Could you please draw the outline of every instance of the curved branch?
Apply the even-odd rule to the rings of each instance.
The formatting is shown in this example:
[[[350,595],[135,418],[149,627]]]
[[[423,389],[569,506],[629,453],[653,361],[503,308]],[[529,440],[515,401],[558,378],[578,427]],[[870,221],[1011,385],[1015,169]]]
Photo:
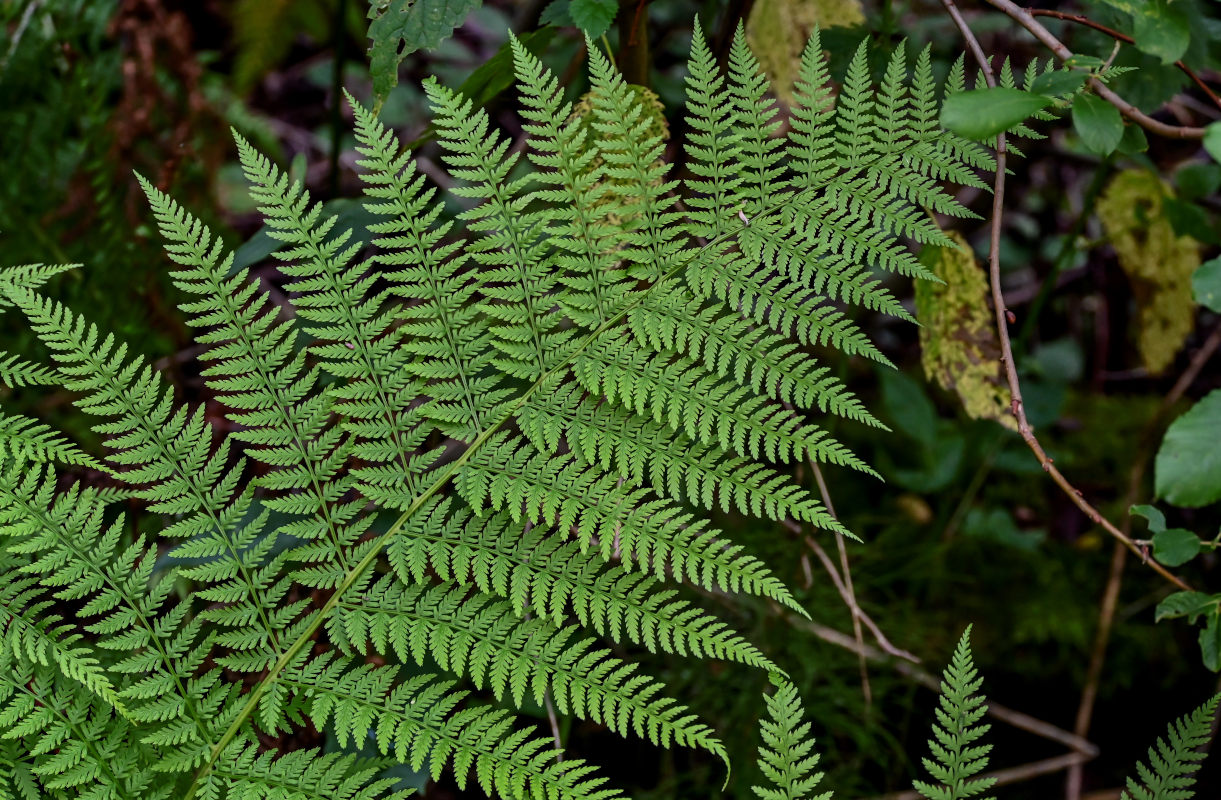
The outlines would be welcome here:
[[[1127,118],[1146,130],[1169,138],[1186,139],[1203,139],[1205,129],[1200,127],[1176,126],[1161,122],[1147,115],[1092,76],[1088,81],[1090,88],[1100,97],[1113,105]],[[1066,61],[1074,56],[1073,52],[1037,21],[1030,11],[1009,0],[985,0],[991,5],[1004,13],[1024,27],[1062,60]]]
[[[1032,17],[1047,17],[1075,23],[1093,29],[1124,43],[1133,44],[1135,40],[1130,36],[1094,21],[1082,15],[1048,9],[1029,9]],[[1181,60],[1177,60],[1174,64],[1195,83],[1210,99],[1214,104],[1221,108],[1221,99],[1201,77]]]
[[[1180,589],[1190,590],[1188,584],[1151,558],[1128,536],[1108,520],[1064,477],[1044,450],[1026,416],[1008,329],[1007,311],[1000,279],[1000,240],[1003,217],[1007,151],[1005,133],[997,136],[996,168],[994,181],[989,253],[989,276],[997,330],[1002,352],[1001,359],[1012,397],[1010,410],[1017,422],[1018,432],[1035,455],[1043,469],[1085,515],[1138,556],[1156,572]],[[941,0],[974,53],[983,51],[952,0]],[[1073,55],[1026,12],[1007,0],[987,0],[990,4],[1010,6],[1025,16],[1065,51],[1065,58]],[[981,60],[980,65],[989,86],[995,86],[995,76],[988,60]]]

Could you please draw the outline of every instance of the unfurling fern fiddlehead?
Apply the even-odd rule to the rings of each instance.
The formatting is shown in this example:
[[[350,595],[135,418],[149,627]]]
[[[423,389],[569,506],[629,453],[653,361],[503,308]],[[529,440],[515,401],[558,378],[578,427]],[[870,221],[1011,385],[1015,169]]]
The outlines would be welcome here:
[[[363,261],[356,238],[240,136],[239,158],[273,238],[294,313],[287,316],[195,216],[144,182],[199,344],[205,381],[233,425],[218,433],[199,409],[180,408],[153,368],[71,311],[36,295],[40,267],[0,275],[3,298],[25,314],[56,360],[50,369],[5,360],[0,378],[62,381],[108,439],[104,470],[167,522],[161,535],[178,543],[158,562],[158,540],[131,535],[107,494],[77,485],[57,492],[55,463],[95,464],[50,431],[11,417],[1,425],[0,522],[10,586],[0,594],[0,617],[18,682],[0,690],[0,713],[31,755],[13,765],[50,797],[394,797],[377,759],[268,750],[259,738],[311,724],[332,729],[342,746],[371,739],[384,758],[454,773],[504,797],[618,797],[580,760],[555,761],[548,742],[520,727],[510,712],[476,702],[454,682],[463,677],[515,706],[550,697],[562,711],[665,746],[677,743],[725,756],[715,732],[650,676],[596,644],[584,630],[652,650],[777,668],[738,633],[678,594],[677,585],[754,594],[797,609],[785,585],[698,513],[717,507],[847,532],[784,468],[807,459],[874,472],[818,424],[818,414],[880,424],[805,346],[818,345],[886,363],[844,310],[849,304],[909,318],[874,269],[927,278],[903,240],[951,245],[924,210],[968,215],[938,183],[947,176],[970,184],[987,151],[941,133],[927,51],[909,83],[904,49],[894,52],[880,87],[872,86],[863,46],[834,100],[817,35],[805,51],[788,135],[782,135],[766,81],[739,31],[724,75],[697,29],[689,65],[690,180],[670,179],[661,141],[632,90],[591,46],[589,118],[575,119],[555,77],[517,41],[512,42],[527,148],[518,154],[469,101],[432,80],[425,85],[445,163],[465,208],[454,221],[383,125],[352,103],[375,254]],[[37,729],[54,714],[57,743],[103,730],[62,758]],[[35,620],[51,600],[73,600],[77,619]],[[782,688],[772,712],[792,716],[795,697]],[[57,705],[34,704],[30,691],[55,694]],[[420,674],[412,662],[433,664],[446,675]],[[777,743],[798,734],[778,722]]]

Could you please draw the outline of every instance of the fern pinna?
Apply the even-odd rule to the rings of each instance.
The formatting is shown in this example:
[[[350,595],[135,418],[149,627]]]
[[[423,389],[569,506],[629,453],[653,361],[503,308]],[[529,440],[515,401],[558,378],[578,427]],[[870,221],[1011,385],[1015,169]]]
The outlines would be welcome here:
[[[847,533],[784,467],[807,460],[873,471],[816,423],[826,413],[877,426],[869,411],[808,350],[814,345],[886,362],[843,309],[855,305],[909,318],[876,270],[926,277],[903,241],[950,245],[927,211],[966,216],[938,181],[978,183],[970,168],[989,163],[986,150],[941,132],[928,51],[910,68],[900,47],[874,87],[863,44],[835,97],[817,36],[807,46],[788,129],[783,131],[765,79],[739,31],[724,75],[697,30],[690,58],[688,180],[675,181],[636,92],[591,45],[587,116],[575,116],[556,79],[522,45],[512,42],[527,147],[524,156],[469,101],[434,81],[424,86],[461,214],[446,220],[442,202],[387,130],[359,104],[352,105],[375,251],[371,256],[279,169],[238,136],[239,158],[274,239],[293,312],[287,315],[195,216],[144,181],[203,360],[202,376],[233,424],[217,432],[202,408],[180,406],[155,369],[76,313],[35,293],[55,268],[20,268],[3,274],[3,298],[22,311],[55,358],[51,368],[5,359],[10,382],[55,382],[73,391],[109,445],[102,465],[35,420],[5,420],[0,494],[6,587],[0,592],[3,789],[12,796],[118,798],[403,797],[382,771],[392,761],[454,775],[504,797],[605,798],[620,796],[579,759],[557,760],[550,741],[470,693],[483,689],[512,706],[544,701],[622,733],[726,755],[716,733],[651,677],[592,638],[777,671],[767,657],[675,587],[749,593],[801,610],[769,568],[708,524],[700,511],[717,507]],[[343,753],[273,752],[267,741],[308,724],[334,732]],[[120,489],[62,483],[56,462],[104,468]],[[116,500],[139,501],[166,523],[158,534],[135,534]],[[370,741],[382,757],[355,756]]]

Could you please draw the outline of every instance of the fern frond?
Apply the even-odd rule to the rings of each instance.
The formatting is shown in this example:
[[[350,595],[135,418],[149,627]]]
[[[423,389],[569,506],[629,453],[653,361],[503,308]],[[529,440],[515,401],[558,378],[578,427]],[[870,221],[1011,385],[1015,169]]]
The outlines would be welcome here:
[[[1166,738],[1159,738],[1154,746],[1148,750],[1148,763],[1137,763],[1136,770],[1140,782],[1129,777],[1126,782],[1126,791],[1121,794],[1121,800],[1189,800],[1194,794],[1195,774],[1207,754],[1200,749],[1212,738],[1212,728],[1221,695],[1215,695],[1199,708],[1171,723],[1168,727]]]
[[[737,509],[741,512],[780,520],[788,517],[829,530],[840,530],[836,522],[819,502],[795,484],[790,477],[757,463],[691,439],[649,419],[631,415],[584,395],[577,387],[570,384],[556,390],[538,393],[518,415],[523,434],[542,452],[557,452],[561,435],[582,463],[616,470],[620,476],[640,485],[647,479],[658,494],[710,508]]]
[[[593,768],[576,759],[556,762],[548,740],[530,737],[528,730],[513,730],[511,717],[506,711],[476,706],[459,707],[467,693],[452,691],[453,683],[420,674],[396,684],[396,669],[351,664],[348,660],[324,655],[286,676],[286,681],[310,696],[309,715],[319,729],[331,723],[341,744],[351,741],[361,742],[371,730],[381,753],[393,753],[397,759],[417,770],[426,765],[435,780],[445,765],[451,762],[460,788],[464,788],[473,769],[478,785],[487,793],[507,797],[546,797],[558,800],[606,800],[621,796],[618,792],[601,788],[602,779],[591,776]]]
[[[502,355],[492,363],[504,373],[520,379],[535,380],[548,370],[558,350],[572,335],[571,331],[555,330],[560,318],[552,312],[558,276],[543,259],[542,220],[526,208],[533,176],[514,179],[508,177],[519,159],[517,154],[506,155],[510,142],[489,131],[489,121],[484,110],[473,111],[470,102],[432,80],[423,86],[435,113],[434,122],[452,176],[465,182],[452,190],[456,196],[484,201],[460,215],[472,233],[482,234],[467,244],[467,252],[480,266],[480,290],[490,300],[478,306],[497,323],[491,326],[492,342]]]
[[[217,770],[217,783],[224,786],[224,797],[228,800],[311,800],[324,797],[335,800],[405,800],[411,793],[404,791],[388,791],[395,783],[395,779],[375,778],[379,771],[376,766],[361,762],[353,755],[342,753],[321,753],[315,749],[296,750],[283,753],[259,752],[258,747],[250,746],[230,755],[224,766]],[[200,797],[207,798],[211,794],[205,790]]]
[[[327,621],[332,640],[347,650],[365,654],[369,644],[381,654],[395,653],[403,661],[413,660],[422,667],[430,657],[443,669],[458,676],[469,676],[477,688],[489,687],[499,700],[508,696],[520,709],[528,691],[538,706],[549,692],[559,712],[602,723],[624,737],[631,731],[665,748],[674,743],[701,748],[725,758],[722,744],[686,708],[663,695],[663,686],[595,645],[592,639],[579,637],[574,626],[557,626],[544,618],[522,619],[507,602],[444,584],[430,588],[401,585],[391,575],[368,589],[363,595],[344,601]]]
[[[79,797],[116,798],[165,797],[165,791],[151,790],[148,764],[139,764],[152,754],[146,749],[132,746],[127,740],[132,732],[122,718],[111,717],[112,709],[95,703],[96,698],[86,692],[74,692],[72,686],[45,669],[17,665],[0,655],[0,725],[4,738],[19,741],[30,759],[28,777],[36,781],[42,793],[71,793]]]
[[[572,105],[564,102],[558,81],[514,36],[510,41],[522,104],[523,127],[533,152],[527,158],[541,169],[536,180],[543,186],[533,192],[533,199],[546,205],[542,213],[549,242],[555,249],[552,259],[565,289],[558,298],[570,320],[591,330],[611,320],[631,286],[617,258],[618,235],[623,226],[612,224],[612,216],[625,216],[617,194],[607,190],[606,160],[601,153],[615,146],[605,138],[593,142],[594,131],[572,118]]]
[[[752,786],[752,791],[763,800],[830,800],[833,793],[828,791],[815,796],[811,794],[824,777],[822,772],[810,774],[818,764],[819,756],[814,750],[815,741],[811,735],[811,724],[803,720],[804,712],[797,689],[789,682],[773,672],[771,679],[777,690],[771,695],[764,695],[768,718],[760,720],[759,727],[762,741],[758,749],[758,766],[771,785],[767,787]]]
[[[596,542],[599,554],[607,561],[616,556],[664,578],[670,568],[676,578],[737,592],[742,591],[767,597],[794,608],[799,608],[787,590],[756,558],[741,554],[742,546],[730,545],[705,523],[661,500],[649,500],[646,490],[620,482],[595,470],[581,468],[571,455],[558,457],[538,452],[520,440],[502,433],[470,460],[455,479],[455,488],[477,512],[489,504],[494,511],[507,510],[513,519],[551,524],[563,532],[571,529],[584,552]]]
[[[651,651],[719,658],[773,671],[777,669],[756,648],[722,622],[676,598],[676,591],[662,588],[653,577],[608,564],[595,554],[581,552],[579,545],[552,535],[545,526],[535,526],[524,532],[506,511],[476,519],[466,508],[452,509],[451,500],[438,500],[423,508],[389,546],[390,562],[404,583],[422,582],[430,569],[443,580],[477,587],[480,591],[508,598],[516,614],[523,615],[529,610],[548,616],[559,625],[570,608],[580,622],[616,642],[626,639]]]
[[[27,265],[13,266],[0,268],[0,310],[13,306],[7,296],[11,289],[23,289],[27,291],[32,291],[39,288],[52,278],[65,272],[79,268],[80,264],[60,264],[56,265],[31,264]]]
[[[179,290],[202,298],[182,306],[192,327],[206,329],[196,339],[211,346],[200,358],[214,362],[204,373],[211,388],[222,393],[221,399],[232,409],[228,415],[239,427],[232,437],[248,443],[247,454],[275,468],[258,482],[278,495],[264,500],[268,507],[298,517],[293,524],[281,527],[278,536],[293,535],[309,543],[294,549],[293,558],[312,565],[297,572],[296,577],[314,588],[329,588],[338,583],[359,557],[357,541],[372,519],[359,517],[361,503],[334,504],[347,490],[351,477],[339,474],[353,446],[349,435],[330,422],[330,395],[315,391],[319,368],[306,365],[306,350],[298,348],[298,331],[292,320],[278,320],[279,311],[244,269],[230,276],[233,254],[222,257],[222,245],[199,220],[141,177],[170,256],[182,267],[171,275]],[[250,154],[248,170],[259,172],[270,164]]]
[[[60,377],[52,370],[42,364],[35,364],[15,355],[6,355],[0,351],[0,381],[13,388],[21,388],[27,386],[52,386],[60,383]]]
[[[848,466],[876,476],[875,472],[845,447],[815,426],[802,424],[797,416],[751,391],[721,379],[701,363],[667,353],[654,354],[639,345],[632,336],[604,336],[580,354],[572,367],[575,378],[586,390],[640,414],[665,423],[693,439],[756,458],[785,462],[809,458],[819,462]],[[852,401],[830,399],[831,408],[851,417]]]
[[[957,646],[951,662],[944,671],[941,684],[941,692],[929,743],[934,759],[924,758],[922,763],[937,783],[913,782],[914,788],[927,800],[955,800],[972,797],[985,792],[995,783],[995,779],[972,777],[986,768],[991,746],[976,743],[992,726],[978,724],[986,711],[984,697],[977,693],[982,684],[974,665],[969,643],[970,627],[968,626]]]
[[[236,136],[241,163],[252,188],[252,197],[267,221],[270,235],[286,246],[275,255],[282,263],[280,271],[293,279],[285,287],[296,294],[292,302],[305,332],[317,341],[310,350],[320,357],[323,369],[346,383],[329,390],[337,402],[331,408],[347,417],[344,427],[356,438],[351,454],[378,467],[373,472],[394,474],[397,483],[410,487],[418,483],[417,475],[428,462],[413,465],[413,457],[427,433],[409,407],[421,388],[406,367],[411,354],[400,347],[403,330],[394,324],[394,310],[383,306],[387,293],[372,293],[376,279],[399,283],[398,274],[370,270],[368,264],[352,264],[360,244],[350,244],[351,230],[335,232],[336,216],[323,218],[321,204],[310,205],[309,195],[299,183],[293,182],[240,136]]]
[[[7,553],[0,553],[0,570],[10,578],[0,589],[0,646],[8,650],[17,663],[56,667],[64,676],[82,685],[111,707],[124,713],[115,688],[103,667],[78,632],[59,615],[49,611],[56,603],[42,596],[37,577],[19,575],[21,560]]]

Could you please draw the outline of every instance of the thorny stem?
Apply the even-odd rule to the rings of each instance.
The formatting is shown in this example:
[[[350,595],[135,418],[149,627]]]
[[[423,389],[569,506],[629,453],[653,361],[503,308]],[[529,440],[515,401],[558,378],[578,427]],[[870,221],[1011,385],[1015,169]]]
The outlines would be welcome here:
[[[1166,124],[1150,117],[1128,102],[1096,78],[1090,77],[1087,83],[1098,96],[1115,106],[1123,115],[1146,130],[1169,138],[1188,139],[1203,139],[1205,129],[1200,127],[1178,126]],[[985,0],[991,5],[1004,13],[1024,27],[1062,60],[1066,61],[1074,56],[1073,52],[1036,20],[1030,11],[1009,0]],[[961,17],[950,12],[969,43],[974,39]],[[998,159],[1004,161],[1004,137],[1002,133],[998,142]],[[995,80],[990,76],[991,68],[987,61],[980,61],[991,86]],[[953,0],[942,0],[948,9],[953,6]],[[979,57],[977,42],[971,50]]]
[[[1003,219],[1007,148],[1004,132],[997,136],[988,264],[991,292],[998,335],[1002,350],[1001,360],[1012,398],[1010,410],[1017,422],[1018,432],[1036,457],[1043,469],[1085,515],[1136,554],[1156,572],[1182,590],[1190,590],[1190,586],[1147,555],[1133,540],[1108,520],[1064,477],[1044,450],[1026,416],[1008,330],[1007,313],[1000,277],[1000,241]],[[1022,17],[1030,21],[1029,30],[1036,28],[1058,45],[1057,54],[1066,59],[1073,55],[1024,10],[1007,0],[986,0],[1024,24]],[[955,22],[972,52],[980,59],[982,49],[952,0],[941,0]],[[996,79],[989,60],[985,57],[978,61],[988,86],[995,87]]]

